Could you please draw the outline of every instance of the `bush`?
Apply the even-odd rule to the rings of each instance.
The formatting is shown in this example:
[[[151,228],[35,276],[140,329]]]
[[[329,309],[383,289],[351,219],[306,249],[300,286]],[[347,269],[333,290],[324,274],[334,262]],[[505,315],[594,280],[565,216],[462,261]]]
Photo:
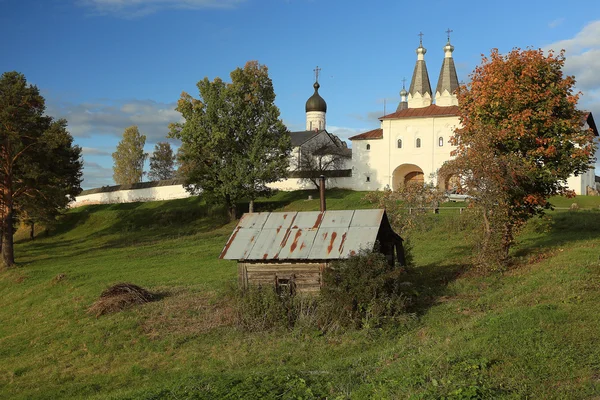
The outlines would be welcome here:
[[[333,263],[332,267],[323,272],[323,286],[321,293],[320,313],[323,317],[321,321],[327,321],[328,317],[337,322],[344,327],[354,327],[358,328],[379,326],[387,321],[404,314],[409,298],[402,292],[401,277],[404,270],[398,267],[390,266],[383,255],[376,251],[370,252],[364,251],[353,257]]]
[[[316,325],[316,318],[318,298],[304,295],[292,295],[288,293],[277,294],[274,287],[251,286],[246,289],[234,289],[236,319],[238,327],[248,331],[263,331],[275,329],[291,329],[300,324],[304,326]]]

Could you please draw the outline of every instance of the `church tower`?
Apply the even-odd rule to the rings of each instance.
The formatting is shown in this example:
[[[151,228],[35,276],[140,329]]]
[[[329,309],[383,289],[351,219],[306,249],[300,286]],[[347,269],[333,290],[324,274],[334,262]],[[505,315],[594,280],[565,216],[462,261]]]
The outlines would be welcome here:
[[[401,91],[400,92],[400,99],[401,99],[396,111],[400,111],[404,110],[408,108],[408,93],[405,88],[405,83],[406,79],[404,77],[403,80],[403,86]]]
[[[306,131],[318,131],[326,129],[326,117],[327,105],[324,99],[319,95],[318,90],[320,86],[318,82],[319,69],[317,65],[315,72],[314,94],[307,100],[305,107],[306,113]]]
[[[417,61],[414,70],[408,94],[408,108],[421,108],[429,106],[432,104],[432,92],[424,56],[427,51],[422,45],[422,33],[420,33],[420,42],[419,46],[416,50],[417,56]]]
[[[447,32],[448,36],[448,41],[444,48],[445,56],[441,69],[436,89],[435,100],[436,105],[444,107],[449,106],[458,106],[458,101],[456,91],[459,85],[454,61],[452,55],[454,48],[450,42],[450,33],[452,32],[449,28]]]

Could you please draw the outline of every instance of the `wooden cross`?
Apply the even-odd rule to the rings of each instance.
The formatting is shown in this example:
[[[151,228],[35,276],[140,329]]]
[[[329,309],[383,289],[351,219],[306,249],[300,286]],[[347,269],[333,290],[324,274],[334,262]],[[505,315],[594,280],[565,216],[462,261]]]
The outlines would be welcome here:
[[[313,71],[315,72],[315,79],[317,83],[318,81],[318,79],[319,73],[321,69],[317,66]]]
[[[422,38],[424,34],[421,32],[417,35],[420,37],[420,46],[422,46]]]
[[[453,31],[453,29],[452,31],[449,27],[447,31],[446,30],[448,41],[449,43],[450,41],[450,33],[454,32]]]

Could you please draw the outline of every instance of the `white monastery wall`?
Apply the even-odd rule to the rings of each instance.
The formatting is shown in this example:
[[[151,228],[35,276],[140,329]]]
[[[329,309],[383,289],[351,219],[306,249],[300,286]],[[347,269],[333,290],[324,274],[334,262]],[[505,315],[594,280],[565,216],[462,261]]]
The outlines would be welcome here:
[[[177,185],[161,186],[147,188],[123,190],[89,194],[81,196],[77,196],[74,202],[69,205],[75,207],[92,204],[104,204],[123,203],[143,201],[149,201],[170,200],[189,197],[191,195],[184,188],[182,184]]]

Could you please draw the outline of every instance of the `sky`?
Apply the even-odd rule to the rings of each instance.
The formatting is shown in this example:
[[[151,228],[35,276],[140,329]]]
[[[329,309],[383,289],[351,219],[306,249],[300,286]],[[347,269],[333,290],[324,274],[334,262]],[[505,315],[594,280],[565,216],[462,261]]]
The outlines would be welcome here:
[[[47,114],[57,118],[66,118],[76,144],[83,148],[85,189],[114,184],[112,177],[112,155],[126,127],[136,124],[147,137],[145,149],[150,154],[157,142],[166,140],[169,123],[181,121],[181,115],[174,109],[182,91],[198,98],[197,82],[205,77],[229,80],[229,73],[253,59],[268,67],[282,119],[291,131],[305,129],[305,102],[313,94],[314,68],[321,67],[319,92],[328,104],[327,130],[345,139],[355,134],[379,127],[378,117],[397,108],[403,77],[409,87],[421,31],[432,88],[436,85],[449,28],[459,80],[468,83],[470,73],[494,47],[504,54],[516,47],[566,50],[565,72],[575,76],[578,90],[583,93],[578,108],[592,111],[600,124],[600,1],[596,0],[507,0],[496,2],[462,0],[444,1],[260,0],[0,0],[0,72],[17,70],[38,87],[46,100]]]

